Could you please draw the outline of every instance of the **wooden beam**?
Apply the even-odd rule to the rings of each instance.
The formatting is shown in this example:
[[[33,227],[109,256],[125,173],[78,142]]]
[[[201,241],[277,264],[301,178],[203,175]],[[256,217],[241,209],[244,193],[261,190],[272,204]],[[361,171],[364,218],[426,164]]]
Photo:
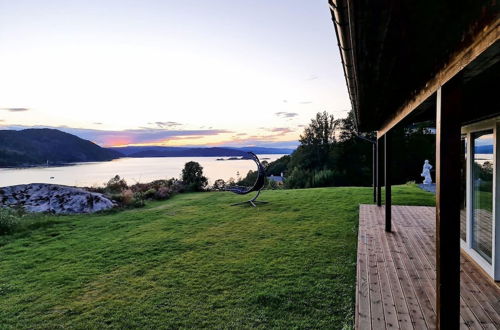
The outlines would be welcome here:
[[[382,203],[382,190],[381,188],[383,184],[383,170],[384,166],[383,159],[383,142],[381,138],[377,139],[377,202],[377,206],[381,207]]]
[[[500,20],[496,20],[489,25],[485,26],[472,42],[454,55],[444,67],[432,79],[428,81],[424,88],[420,91],[398,110],[395,113],[389,120],[385,122],[377,132],[378,138],[382,137],[386,133],[409,115],[422,103],[433,94],[442,86],[461,71],[464,67],[468,65],[490,46],[500,39]]]
[[[437,329],[458,329],[460,317],[460,185],[461,176],[460,174],[461,136],[462,92],[462,78],[458,76],[451,80],[437,91],[436,128],[436,263],[437,281],[436,289]]]
[[[377,144],[373,142],[372,147],[372,177],[373,183],[372,181],[373,189],[373,200],[375,204],[377,201]]]
[[[391,232],[392,228],[392,208],[391,185],[391,160],[392,156],[390,138],[390,134],[391,133],[387,132],[384,137],[384,149],[385,169],[384,167],[385,173],[385,232]]]

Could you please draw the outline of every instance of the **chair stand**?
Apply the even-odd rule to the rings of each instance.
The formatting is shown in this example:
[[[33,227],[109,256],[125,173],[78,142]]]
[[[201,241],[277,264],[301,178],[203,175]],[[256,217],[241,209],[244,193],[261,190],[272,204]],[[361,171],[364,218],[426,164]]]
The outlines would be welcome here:
[[[254,207],[256,207],[256,204],[266,204],[270,202],[264,201],[257,201],[256,199],[259,197],[261,190],[258,190],[258,191],[255,197],[249,200],[242,202],[231,204],[231,206],[243,205],[244,204],[248,203],[252,205]]]

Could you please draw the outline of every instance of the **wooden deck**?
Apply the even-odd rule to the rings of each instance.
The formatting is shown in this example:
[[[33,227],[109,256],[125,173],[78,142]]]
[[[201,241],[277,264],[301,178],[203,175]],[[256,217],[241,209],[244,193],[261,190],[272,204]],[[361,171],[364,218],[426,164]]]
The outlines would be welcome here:
[[[435,208],[429,207],[393,206],[393,233],[384,232],[384,208],[371,205],[361,205],[358,241],[356,300],[356,329],[363,329],[434,329],[436,320],[435,309]],[[462,329],[500,329],[500,289],[493,281],[489,280],[477,266],[466,257],[462,256],[461,261],[461,317],[460,321]]]

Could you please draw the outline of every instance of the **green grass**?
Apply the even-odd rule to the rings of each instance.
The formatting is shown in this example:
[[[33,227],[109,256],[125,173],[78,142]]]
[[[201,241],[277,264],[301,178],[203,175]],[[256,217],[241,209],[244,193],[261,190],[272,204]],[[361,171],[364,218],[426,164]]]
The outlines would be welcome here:
[[[480,209],[487,211],[491,213],[493,212],[493,194],[492,192],[482,191],[474,191],[474,198],[476,199],[475,203],[477,208]]]
[[[353,323],[358,210],[359,203],[371,203],[372,192],[371,188],[325,188],[300,190],[264,191],[261,198],[271,203],[255,209],[246,206],[232,207],[228,205],[244,198],[230,193],[196,193],[179,195],[168,201],[150,203],[144,208],[108,214],[73,216],[39,216],[30,228],[14,234],[0,237],[0,328],[180,328],[351,328]],[[394,204],[419,205],[434,205],[434,196],[413,186],[394,187]]]

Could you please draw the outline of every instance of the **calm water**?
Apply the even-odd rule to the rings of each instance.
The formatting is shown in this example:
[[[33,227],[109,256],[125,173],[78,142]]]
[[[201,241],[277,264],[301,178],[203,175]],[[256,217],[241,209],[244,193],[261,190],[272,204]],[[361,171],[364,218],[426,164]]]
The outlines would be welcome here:
[[[132,184],[138,182],[148,182],[158,179],[179,178],[185,163],[191,161],[196,161],[204,167],[204,175],[209,179],[210,183],[219,178],[226,180],[232,177],[236,179],[238,171],[243,178],[249,170],[256,170],[256,164],[251,160],[235,160],[217,161],[215,157],[171,157],[169,158],[124,158],[106,162],[81,163],[69,166],[25,168],[19,169],[0,169],[0,187],[19,184],[34,183],[49,183],[76,186],[101,186],[117,174],[126,179],[127,183]],[[259,155],[260,160],[274,161],[283,155],[271,154],[273,155]]]

